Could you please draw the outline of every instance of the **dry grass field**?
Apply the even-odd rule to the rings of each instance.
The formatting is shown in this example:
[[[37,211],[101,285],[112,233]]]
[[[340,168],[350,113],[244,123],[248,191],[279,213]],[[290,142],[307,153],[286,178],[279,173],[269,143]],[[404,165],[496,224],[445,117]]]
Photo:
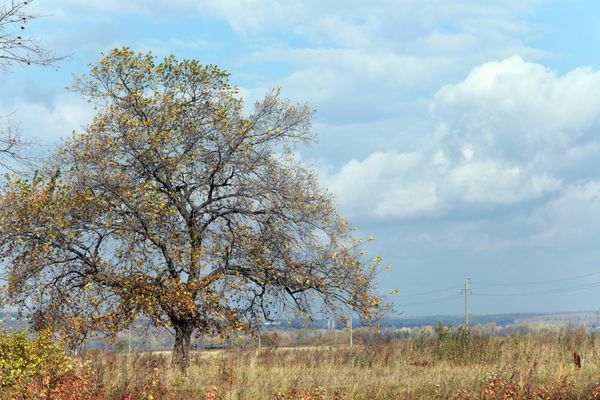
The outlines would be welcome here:
[[[569,330],[564,332],[531,336],[496,337],[474,334],[441,332],[429,334],[417,339],[389,341],[384,340],[348,347],[320,347],[288,349],[236,350],[194,352],[186,377],[170,367],[168,354],[137,353],[130,356],[114,353],[88,353],[78,370],[84,371],[97,399],[276,399],[280,400],[339,399],[479,399],[486,400],[537,399],[600,399],[600,339],[581,330]],[[574,352],[582,359],[579,367],[575,361]]]

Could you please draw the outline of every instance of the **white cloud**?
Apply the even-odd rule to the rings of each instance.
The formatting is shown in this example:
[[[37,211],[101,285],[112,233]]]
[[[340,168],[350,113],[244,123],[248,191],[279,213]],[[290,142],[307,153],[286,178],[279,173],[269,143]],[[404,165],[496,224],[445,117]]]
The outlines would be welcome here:
[[[362,161],[352,160],[342,167],[340,171],[333,176],[324,177],[327,187],[337,194],[339,201],[345,204],[353,204],[358,202],[357,207],[365,199],[370,206],[382,195],[385,186],[396,180],[398,174],[409,174],[420,162],[420,155],[416,153],[374,153]]]
[[[98,19],[108,15],[132,15],[151,16],[161,18],[192,16],[204,18],[218,18],[226,21],[239,32],[252,32],[268,30],[307,16],[305,8],[302,1],[292,1],[282,2],[275,0],[230,0],[226,1],[214,0],[173,0],[167,3],[161,0],[135,0],[124,2],[116,0],[90,0],[83,2],[76,0],[57,0],[47,4],[40,2],[34,4],[35,10],[47,13],[65,19],[76,18],[82,14],[87,18]]]
[[[597,243],[597,233],[598,226],[597,222],[600,218],[600,180],[573,183],[557,197],[535,211],[528,218],[537,228],[538,232],[528,240],[537,245],[563,245],[568,244],[572,246],[587,243]]]
[[[321,27],[322,34],[337,37],[341,34],[335,27],[339,27],[345,31],[349,24],[337,25],[336,19],[362,26],[371,24],[383,31],[401,22],[407,35],[414,35],[434,27],[442,20],[456,21],[456,24],[463,24],[471,30],[488,30],[491,25],[493,30],[500,30],[511,33],[527,33],[528,27],[518,16],[544,1],[534,0],[507,1],[503,0],[491,0],[484,3],[471,0],[460,0],[449,2],[434,0],[380,0],[368,2],[353,0],[340,1],[298,0],[173,0],[167,3],[160,0],[133,0],[126,2],[111,0],[90,0],[83,2],[76,0],[56,0],[50,3],[35,2],[34,7],[42,12],[66,10],[58,15],[73,15],[73,10],[90,10],[96,13],[147,15],[166,17],[177,15],[195,15],[203,17],[220,18],[242,32],[262,32],[302,25]],[[351,37],[356,34],[350,29]]]
[[[80,131],[83,126],[91,122],[94,112],[91,105],[81,100],[78,96],[69,94],[60,95],[45,103],[38,102],[24,101],[17,99],[12,103],[4,105],[4,109],[0,109],[0,114],[4,114],[9,110],[12,112],[11,117],[11,121],[17,125],[26,137],[39,139],[42,144],[51,144],[56,143],[60,138],[69,138],[73,130]]]
[[[437,188],[435,182],[422,181],[418,181],[408,185],[401,185],[393,186],[383,193],[379,201],[374,206],[373,213],[376,217],[385,218],[395,218],[399,219],[437,216],[441,213],[443,205],[438,197]]]
[[[523,250],[530,251],[538,249],[566,249],[565,253],[597,249],[597,222],[600,217],[600,180],[593,180],[586,182],[574,182],[567,186],[546,202],[530,210],[524,209],[503,219],[491,219],[485,220],[485,224],[464,224],[464,229],[460,232],[462,237],[457,242],[457,246],[463,246],[468,240],[472,251],[483,253],[497,253]]]
[[[562,76],[557,76],[554,72],[539,64],[526,62],[519,57],[512,57],[498,62],[489,62],[475,68],[464,81],[454,85],[448,85],[439,90],[432,104],[432,113],[447,133],[444,142],[450,146],[458,146],[465,142],[474,144],[474,151],[488,157],[531,159],[559,151],[565,151],[581,140],[587,140],[600,126],[600,110],[597,106],[600,101],[600,72],[585,68],[578,68]]]
[[[351,218],[408,219],[444,217],[451,213],[473,212],[475,208],[487,212],[499,206],[513,205],[544,197],[562,188],[562,182],[548,173],[521,166],[505,164],[492,161],[463,161],[450,166],[443,153],[439,151],[431,155],[426,149],[420,152],[408,153],[389,152],[372,154],[363,161],[352,160],[336,172],[323,173],[323,183],[337,195],[338,201],[344,210]]]
[[[413,88],[421,86],[425,82],[436,80],[443,71],[454,70],[456,60],[445,57],[428,56],[424,57],[390,51],[379,51],[371,49],[311,48],[294,49],[283,48],[273,48],[255,52],[248,57],[248,61],[257,62],[283,62],[295,65],[300,68],[302,72],[313,69],[314,73],[320,73],[326,68],[342,77],[354,79],[354,83],[369,82],[376,82],[381,89],[390,88]],[[345,80],[346,85],[351,83]]]
[[[258,84],[263,92],[267,88],[281,85],[289,97],[302,101],[310,101],[319,111],[319,118],[332,125],[391,117],[400,113],[407,101],[430,96],[442,85],[458,79],[475,66],[490,59],[498,59],[516,54],[536,61],[549,56],[546,52],[527,46],[522,39],[531,29],[522,16],[540,1],[506,2],[491,1],[484,3],[465,0],[453,2],[403,0],[394,2],[381,0],[374,2],[321,2],[305,1],[300,9],[289,15],[283,32],[278,31],[281,20],[262,27],[258,31],[304,39],[301,46],[274,41],[242,57],[241,64],[249,69],[267,65],[283,65],[290,70],[285,76],[274,79],[266,77]],[[245,31],[250,36],[259,32]],[[260,3],[260,10],[267,3]]]
[[[58,0],[51,2],[33,2],[42,14],[48,14],[74,21],[128,15],[149,16],[160,19],[183,17],[187,20],[218,20],[230,25],[238,34],[240,50],[233,62],[239,64],[234,73],[263,73],[263,77],[249,84],[244,93],[257,92],[261,94],[276,86],[282,86],[287,96],[298,101],[309,101],[319,110],[318,119],[331,125],[388,118],[401,113],[407,101],[429,96],[442,85],[461,76],[469,69],[485,60],[515,54],[530,57],[544,57],[543,53],[524,44],[522,39],[531,29],[524,19],[527,12],[543,1],[535,0],[509,1],[491,0],[484,3],[473,0],[442,1],[436,0],[364,1],[270,0],[174,0],[170,2],[133,0],[125,3],[112,0],[92,0],[84,2],[73,0]],[[55,39],[63,43],[60,47],[71,51],[70,44],[85,40],[77,46],[105,50],[111,45],[127,44],[139,49],[153,49],[156,54],[167,54],[176,49],[183,52],[200,49],[213,39],[205,37],[173,38],[174,33],[161,39],[138,36],[133,43],[113,37],[118,31],[110,30],[108,35],[93,35],[80,40],[81,34]],[[287,74],[275,78],[271,72],[283,64]],[[137,21],[124,29],[138,29],[141,22]]]
[[[537,173],[530,171],[525,171],[519,166],[508,166],[489,161],[485,162],[467,163],[451,170],[447,176],[440,177],[448,186],[448,191],[456,196],[458,200],[470,205],[490,206],[515,204],[525,201],[538,198],[555,191],[561,187],[561,181],[545,172]]]
[[[352,160],[338,170],[329,169],[323,181],[339,194],[339,203],[354,218],[404,219],[439,218],[457,214],[493,215],[498,208],[527,204],[534,201],[544,204],[559,193],[577,192],[582,182],[600,180],[600,138],[597,133],[600,128],[600,72],[587,68],[578,68],[561,76],[539,64],[524,61],[519,57],[512,57],[501,61],[485,63],[473,69],[463,81],[440,88],[431,101],[430,134],[411,152],[388,151],[375,153],[361,160]],[[553,207],[571,207],[566,204],[576,199],[571,195]]]

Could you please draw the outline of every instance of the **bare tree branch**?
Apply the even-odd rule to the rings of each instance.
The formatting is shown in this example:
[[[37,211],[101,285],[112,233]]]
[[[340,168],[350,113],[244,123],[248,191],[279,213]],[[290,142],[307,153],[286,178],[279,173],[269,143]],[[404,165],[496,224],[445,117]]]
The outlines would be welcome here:
[[[8,70],[10,66],[14,64],[34,65],[41,65],[45,66],[52,65],[64,59],[64,57],[57,56],[42,47],[39,40],[28,33],[28,26],[30,22],[41,17],[27,12],[26,8],[31,4],[33,0],[21,0],[17,1],[13,0],[5,0],[0,6],[0,70]]]
[[[29,13],[25,10],[33,0],[0,0],[0,50],[0,72],[8,72],[11,65],[40,65],[45,66],[54,65],[66,57],[57,56],[42,47],[40,41],[27,33],[30,22],[42,16]],[[31,144],[24,140],[19,130],[11,124],[8,116],[0,116],[0,166],[13,170],[15,169],[15,164],[25,162],[27,158],[24,153],[24,149]]]

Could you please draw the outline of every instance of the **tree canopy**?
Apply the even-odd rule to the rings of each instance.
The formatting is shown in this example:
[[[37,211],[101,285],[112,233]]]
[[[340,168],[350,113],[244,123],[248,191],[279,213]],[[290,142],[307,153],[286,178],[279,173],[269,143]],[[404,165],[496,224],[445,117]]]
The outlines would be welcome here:
[[[178,61],[172,56],[160,61],[150,54],[137,53],[125,48],[113,50],[91,68],[91,73],[76,80],[73,87],[95,105],[98,113],[83,132],[76,132],[30,179],[10,177],[0,199],[0,256],[7,265],[8,281],[6,297],[11,303],[32,309],[34,326],[58,329],[75,342],[94,330],[116,334],[141,315],[156,325],[171,328],[175,334],[174,363],[186,369],[192,334],[225,335],[234,332],[252,332],[262,321],[292,312],[307,317],[321,311],[333,314],[349,306],[362,318],[376,318],[382,304],[374,287],[374,275],[381,258],[367,259],[347,222],[336,212],[332,196],[321,188],[314,173],[293,158],[294,146],[314,140],[310,124],[313,111],[308,105],[292,105],[275,90],[256,103],[254,111],[247,116],[226,71],[191,60]]]

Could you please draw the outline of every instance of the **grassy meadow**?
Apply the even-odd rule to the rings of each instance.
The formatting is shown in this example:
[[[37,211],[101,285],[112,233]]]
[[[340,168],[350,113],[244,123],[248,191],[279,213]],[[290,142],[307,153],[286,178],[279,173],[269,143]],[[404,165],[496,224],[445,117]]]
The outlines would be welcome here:
[[[345,399],[471,399],[494,400],[529,399],[600,399],[600,338],[581,329],[571,329],[556,333],[544,333],[533,335],[494,336],[439,329],[414,339],[394,340],[374,340],[367,344],[358,344],[350,348],[346,345],[296,348],[236,349],[193,352],[189,370],[185,376],[171,367],[169,352],[135,353],[88,352],[75,360],[67,379],[53,381],[47,378],[44,382],[33,381],[32,385],[47,385],[47,390],[36,391],[38,397],[27,397],[25,389],[18,394],[5,392],[5,398],[44,398],[38,393],[47,393],[45,398],[68,399],[120,399],[124,400],[161,399],[270,399],[274,400]],[[574,352],[581,358],[580,367],[576,365]]]

